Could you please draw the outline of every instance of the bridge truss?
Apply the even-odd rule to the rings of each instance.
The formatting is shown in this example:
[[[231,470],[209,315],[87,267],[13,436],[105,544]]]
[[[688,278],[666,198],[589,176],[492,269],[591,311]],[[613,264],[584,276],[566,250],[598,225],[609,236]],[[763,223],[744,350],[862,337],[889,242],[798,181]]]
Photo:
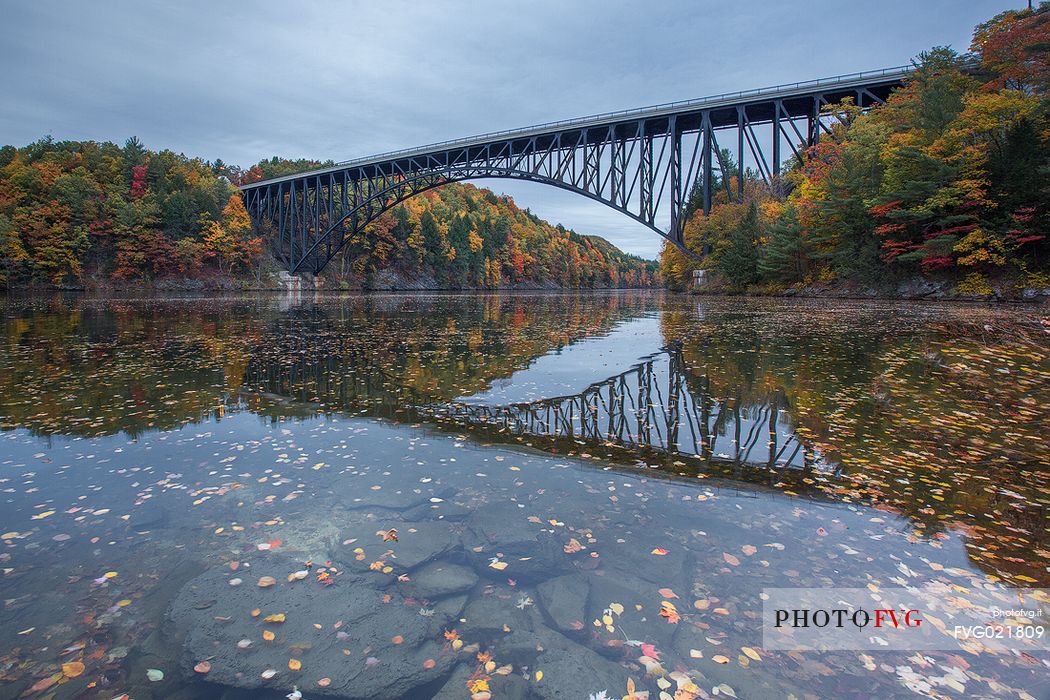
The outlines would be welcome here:
[[[319,273],[350,239],[387,210],[415,195],[450,182],[487,178],[510,178],[544,183],[571,191],[616,209],[684,249],[683,234],[687,204],[694,187],[702,194],[702,210],[709,212],[716,186],[724,187],[730,199],[743,197],[745,178],[730,175],[745,170],[769,184],[775,181],[786,158],[802,159],[806,148],[816,143],[838,115],[827,107],[848,98],[863,109],[881,103],[908,75],[910,68],[896,68],[564,121],[448,142],[349,161],[328,168],[242,185],[244,202],[256,228],[272,240],[274,252],[287,271]],[[735,163],[724,162],[722,147],[735,151]]]

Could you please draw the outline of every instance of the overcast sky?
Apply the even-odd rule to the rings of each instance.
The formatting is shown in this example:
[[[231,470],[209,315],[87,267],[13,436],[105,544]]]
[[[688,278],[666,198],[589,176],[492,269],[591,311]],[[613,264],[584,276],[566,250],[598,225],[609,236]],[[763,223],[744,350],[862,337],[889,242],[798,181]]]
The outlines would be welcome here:
[[[0,14],[0,143],[23,145],[49,133],[57,139],[123,140],[136,134],[146,145],[246,166],[273,155],[337,160],[558,119],[903,64],[924,48],[946,44],[965,51],[974,24],[1022,3],[985,0],[879,0],[860,3],[827,0],[626,2],[565,0],[518,2],[234,2],[183,0],[176,2],[32,2],[6,2]],[[603,236],[631,252],[654,258],[660,238],[612,209],[550,186],[498,180],[482,182],[552,222]]]

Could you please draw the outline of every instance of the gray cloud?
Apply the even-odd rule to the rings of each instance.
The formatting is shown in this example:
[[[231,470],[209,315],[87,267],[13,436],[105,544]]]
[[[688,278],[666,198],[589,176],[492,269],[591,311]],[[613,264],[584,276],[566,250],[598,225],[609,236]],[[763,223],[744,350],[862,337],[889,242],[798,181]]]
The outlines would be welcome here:
[[[0,46],[0,142],[22,145],[50,132],[55,138],[121,141],[134,134],[151,146],[246,166],[270,155],[340,160],[382,151],[569,117],[905,63],[922,49],[944,43],[965,50],[973,24],[1018,3],[942,0],[894,0],[862,4],[815,0],[740,3],[679,0],[675,2],[392,2],[231,3],[191,1],[147,4],[139,2],[67,3],[39,0],[6,4]],[[485,185],[507,193],[539,215],[585,233],[601,234],[631,252],[652,257],[659,250],[659,237],[604,206],[548,187],[496,180]]]

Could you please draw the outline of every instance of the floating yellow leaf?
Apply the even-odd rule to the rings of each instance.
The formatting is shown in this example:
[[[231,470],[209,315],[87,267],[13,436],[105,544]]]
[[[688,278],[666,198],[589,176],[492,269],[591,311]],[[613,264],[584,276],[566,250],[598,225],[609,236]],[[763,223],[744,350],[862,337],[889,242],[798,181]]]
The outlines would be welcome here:
[[[258,581],[258,587],[263,588],[274,586],[276,583],[276,578],[269,576],[262,576]]]
[[[761,658],[757,651],[750,647],[745,647],[740,648],[744,654],[752,660],[759,661]]]
[[[729,662],[729,658],[723,655],[714,655],[712,658],[713,661],[720,664],[726,664]]]
[[[85,670],[85,665],[79,661],[73,661],[62,664],[62,674],[68,678],[74,678],[83,674]]]
[[[624,611],[623,605],[619,603],[612,603],[609,607],[610,610],[618,616],[622,615]]]
[[[288,664],[289,669],[293,671],[299,671],[302,665],[300,660],[292,658],[293,659],[289,659]]]
[[[286,618],[284,613],[278,613],[269,615],[264,618],[264,622],[273,623],[281,623],[285,622]]]
[[[543,671],[539,670],[535,672],[535,680],[538,682],[542,680],[543,676]]]
[[[263,639],[267,641],[273,641],[275,638],[275,633],[269,630],[263,630],[262,635]]]

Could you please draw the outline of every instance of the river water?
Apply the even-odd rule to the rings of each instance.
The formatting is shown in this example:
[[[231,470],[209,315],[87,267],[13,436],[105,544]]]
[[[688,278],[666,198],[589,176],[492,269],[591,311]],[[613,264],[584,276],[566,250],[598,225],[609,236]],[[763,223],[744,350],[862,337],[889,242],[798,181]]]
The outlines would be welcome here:
[[[1050,697],[1050,657],[1045,640],[999,653],[971,640],[934,650],[784,650],[763,647],[762,602],[770,588],[934,589],[929,625],[946,626],[976,593],[1010,602],[1019,590],[1050,586],[1048,539],[1050,387],[1047,325],[1037,308],[859,302],[722,300],[627,292],[589,295],[271,297],[108,300],[53,298],[5,302],[0,360],[0,697],[78,698],[430,698],[648,698]]]

